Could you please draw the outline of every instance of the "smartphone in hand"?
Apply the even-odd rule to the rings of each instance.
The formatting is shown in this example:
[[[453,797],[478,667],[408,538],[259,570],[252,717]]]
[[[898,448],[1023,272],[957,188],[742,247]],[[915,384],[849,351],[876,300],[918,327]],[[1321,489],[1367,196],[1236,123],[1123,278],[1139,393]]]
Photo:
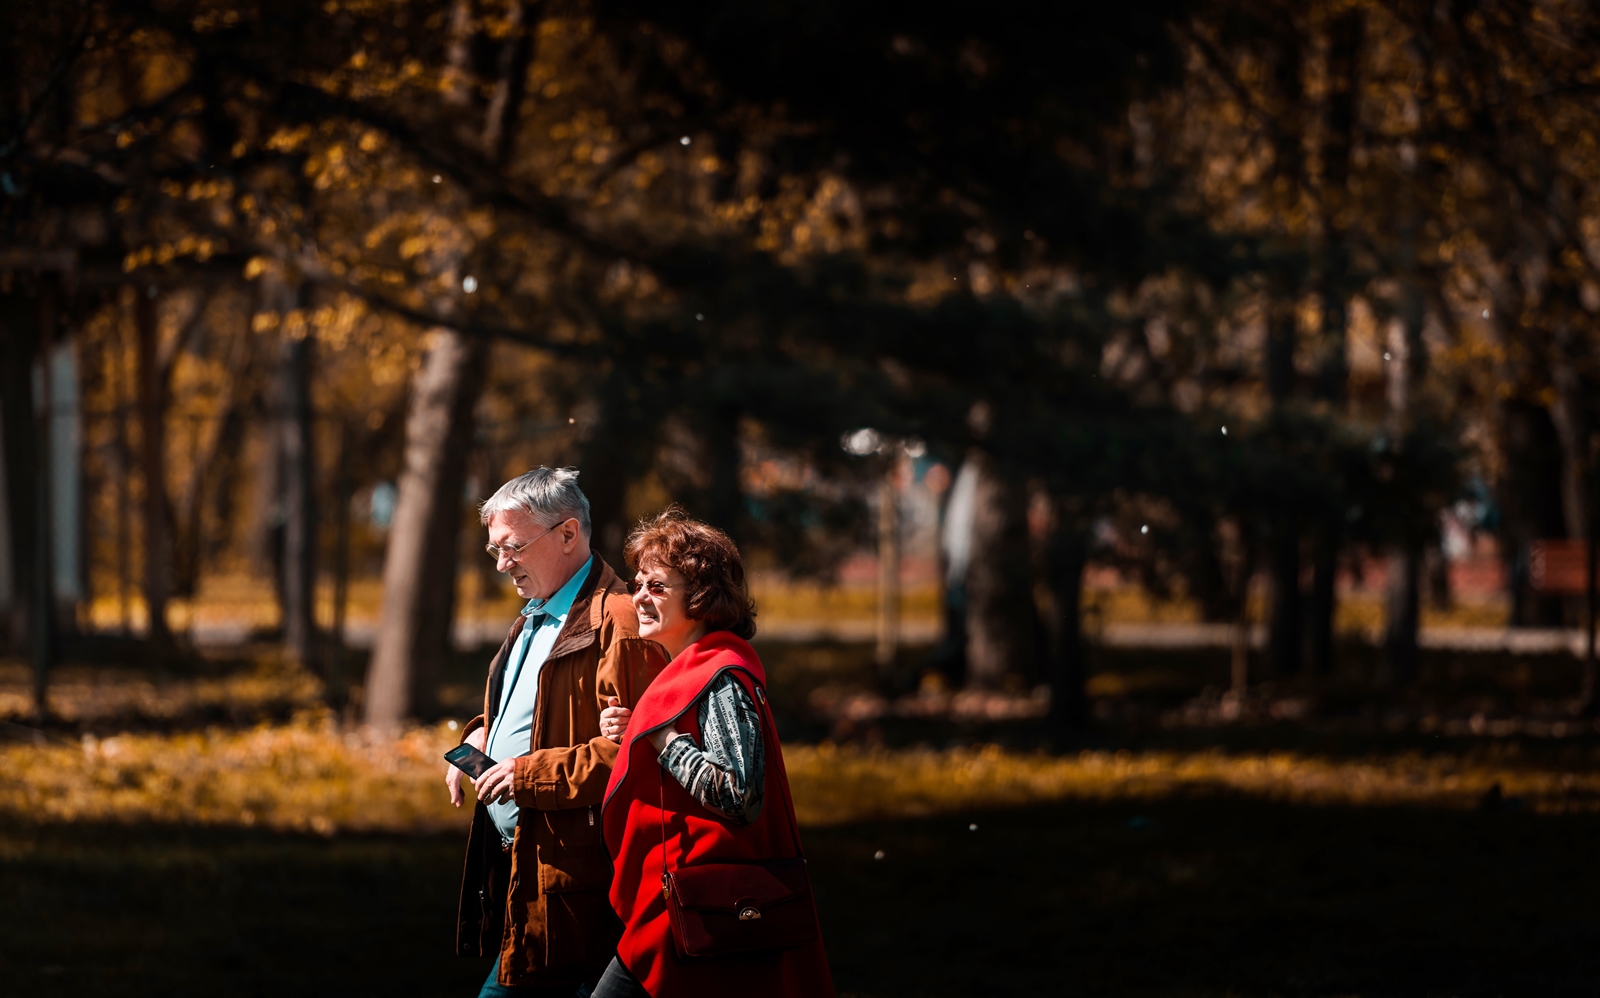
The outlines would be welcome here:
[[[444,758],[452,765],[459,769],[475,781],[496,764],[496,762],[471,744],[463,743],[444,753]]]

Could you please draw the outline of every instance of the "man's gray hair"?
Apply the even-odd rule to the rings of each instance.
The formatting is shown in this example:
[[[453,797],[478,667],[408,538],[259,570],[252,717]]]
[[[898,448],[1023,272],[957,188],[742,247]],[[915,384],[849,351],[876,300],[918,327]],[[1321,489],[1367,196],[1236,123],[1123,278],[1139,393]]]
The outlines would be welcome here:
[[[549,527],[571,518],[576,518],[585,537],[591,536],[590,503],[577,484],[579,470],[572,467],[553,469],[541,466],[508,481],[480,506],[480,522],[487,524],[493,515],[515,509],[528,513],[543,526]]]

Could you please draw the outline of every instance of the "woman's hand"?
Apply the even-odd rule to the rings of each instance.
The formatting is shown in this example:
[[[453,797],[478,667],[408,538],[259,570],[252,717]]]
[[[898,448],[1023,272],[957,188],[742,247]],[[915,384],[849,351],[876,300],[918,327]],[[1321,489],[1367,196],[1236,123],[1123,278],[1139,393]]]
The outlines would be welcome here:
[[[600,727],[602,736],[621,744],[631,719],[631,709],[620,706],[620,698],[613,696],[608,698],[608,705],[600,714]]]
[[[649,741],[654,747],[658,756],[663,752],[671,740],[686,733],[679,732],[672,726],[668,726],[656,730],[649,735]]]

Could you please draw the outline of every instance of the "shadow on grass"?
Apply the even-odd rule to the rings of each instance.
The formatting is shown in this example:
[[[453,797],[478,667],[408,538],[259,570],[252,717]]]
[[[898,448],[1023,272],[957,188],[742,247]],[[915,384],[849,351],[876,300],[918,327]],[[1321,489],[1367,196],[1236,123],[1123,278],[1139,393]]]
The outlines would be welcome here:
[[[840,996],[1131,995],[1592,995],[1600,967],[1594,931],[1600,911],[1591,857],[1600,840],[1600,817],[1382,809],[1303,808],[1220,797],[1148,804],[1071,804],[809,830],[806,839]],[[489,964],[448,955],[462,842],[455,837],[353,836],[325,839],[257,831],[156,826],[42,826],[0,825],[0,993],[11,995],[211,995],[471,996]]]

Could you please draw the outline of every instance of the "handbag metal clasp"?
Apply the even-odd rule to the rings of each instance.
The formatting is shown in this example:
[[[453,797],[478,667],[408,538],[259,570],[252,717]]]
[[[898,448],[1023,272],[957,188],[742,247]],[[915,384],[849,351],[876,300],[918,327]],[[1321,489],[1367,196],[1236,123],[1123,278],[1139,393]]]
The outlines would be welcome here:
[[[760,919],[762,915],[759,909],[753,906],[748,906],[741,909],[738,914],[739,920],[743,921],[756,920]]]

